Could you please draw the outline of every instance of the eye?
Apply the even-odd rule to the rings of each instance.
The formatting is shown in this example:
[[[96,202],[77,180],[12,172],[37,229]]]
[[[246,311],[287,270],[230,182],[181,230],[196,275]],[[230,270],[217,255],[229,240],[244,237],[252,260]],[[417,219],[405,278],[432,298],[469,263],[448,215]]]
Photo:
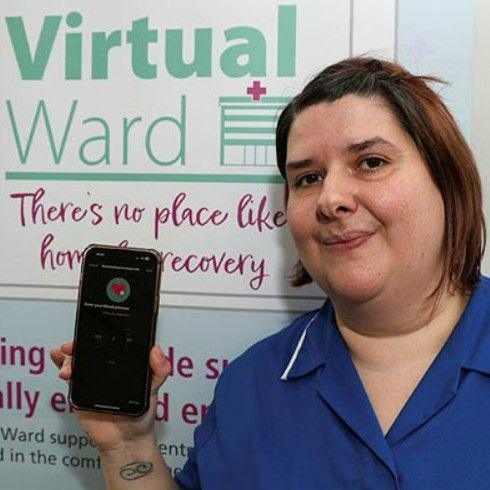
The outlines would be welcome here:
[[[318,182],[322,182],[321,181],[323,177],[320,174],[316,173],[310,173],[303,175],[296,179],[294,183],[295,187],[308,187]]]
[[[358,168],[363,171],[366,172],[374,172],[378,171],[381,167],[385,166],[387,163],[386,161],[378,157],[368,157],[361,161]]]

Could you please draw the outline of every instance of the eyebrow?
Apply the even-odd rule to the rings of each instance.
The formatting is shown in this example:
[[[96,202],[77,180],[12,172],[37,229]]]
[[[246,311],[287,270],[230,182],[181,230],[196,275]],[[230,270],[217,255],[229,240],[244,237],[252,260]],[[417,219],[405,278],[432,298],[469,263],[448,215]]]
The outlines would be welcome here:
[[[389,148],[395,150],[399,150],[395,145],[379,136],[375,136],[375,137],[360,141],[361,142],[352,143],[347,146],[344,153],[358,153],[377,145],[385,146]],[[285,170],[296,170],[306,168],[314,163],[310,158],[300,160],[287,162],[286,163]]]
[[[313,164],[311,159],[304,159],[302,160],[286,162],[286,164],[285,169],[290,171],[295,170],[297,170],[309,167],[309,166]]]
[[[398,149],[395,145],[388,141],[378,136],[370,138],[357,143],[353,143],[347,146],[346,151],[348,153],[357,153],[376,145],[386,146],[392,149]]]

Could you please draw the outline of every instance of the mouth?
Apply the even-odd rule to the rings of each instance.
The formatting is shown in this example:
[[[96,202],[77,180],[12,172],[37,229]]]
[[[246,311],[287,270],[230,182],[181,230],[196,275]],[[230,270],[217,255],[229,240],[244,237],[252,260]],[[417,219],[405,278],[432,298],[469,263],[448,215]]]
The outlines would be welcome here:
[[[328,250],[334,252],[340,252],[353,250],[358,248],[365,244],[371,237],[375,232],[351,232],[338,237],[332,237],[322,241],[327,247]]]

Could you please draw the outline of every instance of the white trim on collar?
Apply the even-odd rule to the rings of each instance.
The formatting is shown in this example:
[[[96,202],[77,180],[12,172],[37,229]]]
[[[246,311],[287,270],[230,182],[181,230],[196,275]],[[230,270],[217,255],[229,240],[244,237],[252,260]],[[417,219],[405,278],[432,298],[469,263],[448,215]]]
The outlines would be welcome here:
[[[310,320],[304,329],[291,358],[290,359],[288,364],[280,379],[287,382],[289,373],[291,370],[299,354],[299,352],[304,342],[308,328],[313,321],[318,317],[318,311]]]

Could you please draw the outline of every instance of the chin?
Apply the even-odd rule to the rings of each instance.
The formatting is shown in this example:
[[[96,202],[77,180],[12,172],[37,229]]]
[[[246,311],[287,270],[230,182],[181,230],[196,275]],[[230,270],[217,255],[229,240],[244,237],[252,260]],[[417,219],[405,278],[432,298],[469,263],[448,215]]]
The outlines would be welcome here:
[[[377,296],[382,291],[382,282],[379,274],[365,273],[352,275],[346,274],[340,274],[333,277],[328,275],[322,279],[319,283],[323,290],[334,300],[346,301],[358,303],[366,302]]]

